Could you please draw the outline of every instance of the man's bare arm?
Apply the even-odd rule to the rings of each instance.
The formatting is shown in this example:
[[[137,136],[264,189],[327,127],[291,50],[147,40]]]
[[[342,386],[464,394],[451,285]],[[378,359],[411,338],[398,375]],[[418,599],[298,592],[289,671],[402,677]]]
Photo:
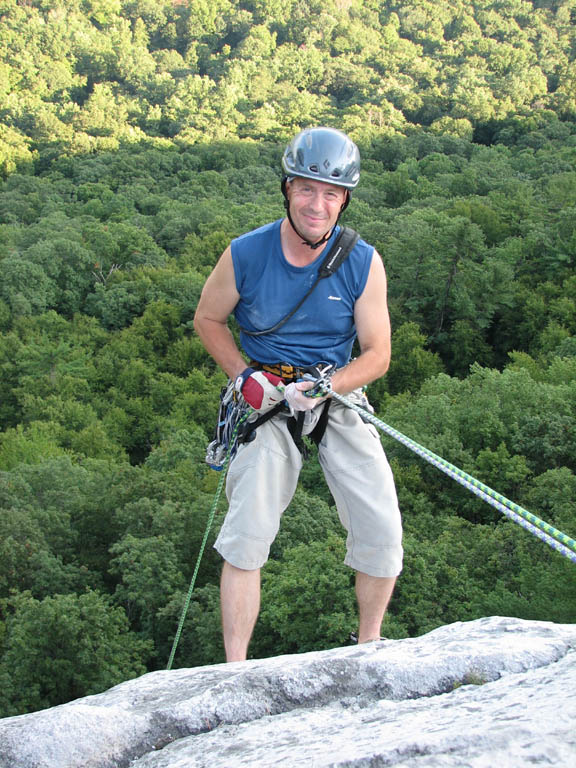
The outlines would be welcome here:
[[[390,363],[391,345],[391,333],[387,299],[387,283],[385,271],[381,258],[378,253],[374,251],[368,279],[364,291],[357,301],[355,308],[355,321],[360,349],[360,355],[333,375],[332,384],[335,391],[341,394],[346,394],[379,378],[387,372]]]
[[[227,322],[229,317],[240,298],[236,288],[231,250],[229,246],[221,256],[217,264],[205,283],[194,318],[194,328],[207,351],[230,378],[234,378],[245,369],[246,363],[228,327]]]

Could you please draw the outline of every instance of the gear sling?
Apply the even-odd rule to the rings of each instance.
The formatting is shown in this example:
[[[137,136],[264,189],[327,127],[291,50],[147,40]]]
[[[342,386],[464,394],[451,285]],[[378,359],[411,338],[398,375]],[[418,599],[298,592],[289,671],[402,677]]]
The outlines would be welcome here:
[[[342,227],[340,232],[322,263],[319,269],[317,278],[304,296],[289,313],[272,327],[258,331],[251,331],[241,327],[241,331],[250,336],[259,336],[274,332],[284,325],[298,310],[312,293],[321,280],[329,277],[335,273],[348,256],[355,246],[359,238],[359,234],[349,227]],[[320,372],[316,366],[307,366],[299,367],[281,363],[273,364],[263,364],[256,361],[250,361],[251,367],[273,373],[287,380],[297,380],[305,376],[319,378]],[[256,428],[271,418],[284,408],[284,402],[279,404],[252,422],[245,422],[238,438],[238,442],[248,442],[254,438]],[[302,442],[302,432],[305,414],[301,411],[297,416],[290,420],[288,426],[290,432],[299,449],[305,454],[305,448]],[[316,444],[320,442],[326,429],[330,400],[327,400],[324,404],[321,414],[316,425],[309,436]]]

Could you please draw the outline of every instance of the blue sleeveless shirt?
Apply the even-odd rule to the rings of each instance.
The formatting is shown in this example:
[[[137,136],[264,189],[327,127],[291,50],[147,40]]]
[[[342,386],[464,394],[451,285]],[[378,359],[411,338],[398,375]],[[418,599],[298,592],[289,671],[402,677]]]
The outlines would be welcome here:
[[[349,363],[356,334],[354,319],[354,306],[366,285],[374,249],[361,239],[335,274],[321,280],[297,312],[276,332],[256,337],[240,332],[240,344],[250,359],[265,363],[283,362],[303,366],[325,361],[341,367]],[[281,219],[233,239],[231,249],[236,285],[240,299],[234,310],[234,315],[240,326],[253,331],[263,330],[275,325],[292,310],[315,282],[319,268],[340,229],[336,228],[323,252],[309,265],[302,267],[291,265],[284,256],[281,245],[280,231]]]

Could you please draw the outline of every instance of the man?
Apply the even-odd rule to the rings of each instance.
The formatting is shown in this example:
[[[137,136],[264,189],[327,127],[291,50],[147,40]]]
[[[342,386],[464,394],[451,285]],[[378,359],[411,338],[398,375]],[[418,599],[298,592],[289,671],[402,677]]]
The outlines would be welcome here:
[[[332,390],[362,403],[361,388],[387,373],[390,357],[390,331],[385,270],[376,250],[360,239],[336,273],[318,283],[297,311],[289,314],[314,283],[320,266],[339,230],[337,222],[359,180],[360,158],[356,145],[342,132],[324,127],[303,130],[286,149],[282,162],[285,175],[282,182],[287,217],[236,238],[226,249],[205,284],[195,317],[195,328],[206,349],[232,380],[247,403],[262,415],[285,400],[287,406],[256,428],[255,440],[241,444],[231,464],[227,480],[229,510],[215,546],[224,559],[221,583],[221,603],[224,642],[227,661],[245,660],[260,605],[260,569],[268,558],[269,548],[278,530],[281,516],[295,492],[302,458],[289,427],[299,413],[305,412],[305,434],[313,428],[329,398],[306,396],[314,382],[298,380],[302,368],[325,360],[337,367],[331,378]],[[319,444],[319,460],[348,536],[346,564],[356,570],[356,594],[359,612],[358,643],[379,639],[384,614],[402,566],[401,524],[393,478],[376,430],[362,421],[358,414],[335,400],[330,402],[323,436]],[[242,330],[240,352],[226,323],[233,312]],[[361,354],[351,360],[352,345],[357,338]]]

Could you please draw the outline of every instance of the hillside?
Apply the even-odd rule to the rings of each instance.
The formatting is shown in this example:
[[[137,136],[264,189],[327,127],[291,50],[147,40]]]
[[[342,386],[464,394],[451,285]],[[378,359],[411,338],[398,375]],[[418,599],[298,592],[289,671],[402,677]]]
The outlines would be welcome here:
[[[164,3],[147,0],[0,0],[0,717],[68,702],[165,666],[219,477],[203,462],[224,380],[192,331],[192,317],[204,281],[230,238],[282,215],[280,156],[291,133],[310,123],[329,123],[352,133],[363,154],[362,179],[344,219],[381,252],[388,273],[394,357],[388,376],[368,388],[371,401],[381,419],[572,536],[576,536],[576,136],[575,3],[565,2],[381,2],[374,0],[200,0]],[[413,638],[442,625],[494,615],[574,624],[575,567],[390,438],[382,438],[395,472],[406,531],[406,565],[383,629],[388,638]],[[262,613],[253,642],[255,658],[342,646],[356,622],[351,577],[341,564],[344,544],[339,522],[312,454],[264,575]],[[221,662],[217,585],[220,563],[207,546],[175,663],[177,667]],[[212,543],[223,518],[218,514],[207,543]]]

